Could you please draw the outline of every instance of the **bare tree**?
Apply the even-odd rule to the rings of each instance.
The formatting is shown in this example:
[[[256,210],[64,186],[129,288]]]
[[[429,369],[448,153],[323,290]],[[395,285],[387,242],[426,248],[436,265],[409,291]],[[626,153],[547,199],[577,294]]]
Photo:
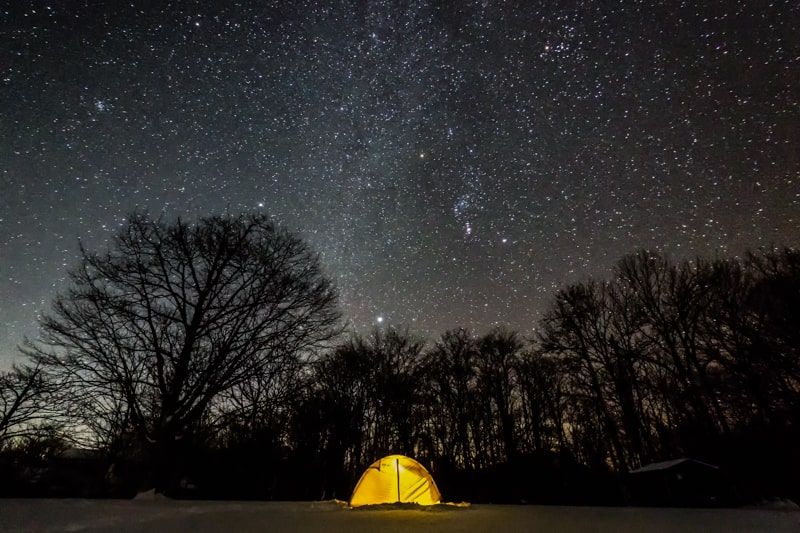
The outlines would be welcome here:
[[[566,409],[565,403],[566,373],[560,368],[562,361],[558,358],[544,353],[540,350],[530,349],[523,351],[515,365],[515,372],[520,400],[518,420],[522,437],[521,442],[528,452],[566,448],[563,417]]]
[[[699,258],[692,262],[683,262],[677,265],[659,255],[643,251],[624,257],[617,265],[617,277],[620,284],[634,295],[634,306],[640,309],[646,325],[639,329],[650,342],[655,361],[672,374],[674,385],[681,388],[682,399],[672,398],[684,407],[676,412],[683,411],[688,417],[687,422],[702,429],[703,433],[714,434],[729,431],[723,408],[711,383],[708,368],[712,361],[704,348],[701,333],[702,318],[708,314],[710,303],[710,292],[709,263]]]
[[[136,212],[103,253],[92,253],[81,247],[81,264],[70,273],[71,288],[54,300],[53,311],[42,318],[42,340],[27,352],[59,382],[66,398],[76,401],[94,397],[96,408],[106,404],[114,407],[113,420],[124,412],[133,431],[149,451],[157,491],[166,488],[179,443],[220,395],[262,374],[269,375],[278,367],[293,363],[340,332],[335,289],[322,272],[319,261],[304,242],[261,215],[204,218],[196,223],[154,221]]]
[[[388,329],[384,331],[376,329],[367,337],[353,337],[349,349],[360,353],[360,359],[368,361],[368,387],[369,401],[365,413],[365,443],[364,459],[393,452],[412,454],[420,436],[418,423],[421,387],[418,374],[421,368],[424,341],[405,330]]]
[[[606,286],[590,280],[586,283],[571,285],[557,293],[553,306],[542,321],[542,332],[538,338],[544,352],[563,359],[563,367],[568,372],[572,399],[580,415],[580,424],[574,424],[575,428],[584,426],[583,438],[588,440],[598,433],[594,428],[602,428],[601,434],[608,440],[607,448],[614,451],[610,458],[617,469],[625,471],[627,467],[622,424],[619,416],[616,374],[625,374],[617,371],[617,363],[610,341],[612,335],[611,314],[606,298]]]
[[[49,398],[52,392],[52,387],[45,378],[41,365],[24,365],[13,367],[10,371],[0,372],[0,448],[6,442],[15,438],[31,436],[39,430],[48,410]]]
[[[762,249],[757,253],[749,253],[745,259],[745,267],[754,279],[747,298],[747,317],[750,357],[760,361],[760,367],[756,372],[769,383],[768,388],[772,406],[778,416],[790,415],[793,424],[800,423],[800,327],[800,250],[785,248]]]
[[[364,463],[373,460],[371,456],[364,457],[366,443],[370,442],[373,436],[369,423],[374,419],[375,404],[373,376],[374,372],[371,347],[359,336],[353,336],[315,362],[309,381],[309,392],[299,410],[300,416],[295,418],[294,448],[307,449],[313,445],[319,462],[318,472],[322,474],[322,494],[344,494],[350,490],[363,469]]]
[[[473,468],[475,461],[474,444],[470,436],[470,428],[476,417],[477,380],[476,365],[478,339],[465,329],[458,329],[445,332],[432,348],[425,355],[425,372],[429,397],[425,402],[431,434],[435,437],[437,454],[450,466],[465,469]]]
[[[487,420],[491,420],[489,426],[492,431],[491,447],[496,448],[498,443],[502,443],[502,452],[491,450],[492,462],[513,461],[517,454],[517,438],[516,434],[515,405],[517,401],[515,368],[518,362],[523,346],[522,340],[516,332],[501,328],[496,328],[479,339],[476,358],[477,378],[478,387],[482,394]]]

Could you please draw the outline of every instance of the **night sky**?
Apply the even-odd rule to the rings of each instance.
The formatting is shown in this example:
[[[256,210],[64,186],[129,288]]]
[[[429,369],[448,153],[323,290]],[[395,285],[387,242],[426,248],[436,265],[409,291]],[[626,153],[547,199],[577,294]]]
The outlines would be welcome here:
[[[79,239],[92,249],[101,248],[135,208],[170,218],[261,211],[307,238],[340,288],[343,312],[357,331],[380,325],[405,326],[429,338],[459,325],[483,332],[498,323],[529,333],[559,286],[591,276],[606,277],[620,255],[645,247],[677,258],[731,256],[768,244],[800,246],[800,5],[795,1],[609,1],[319,1],[183,2],[11,1],[0,8],[0,368],[10,364],[24,335],[36,337],[36,317],[65,283],[67,267],[76,264]]]

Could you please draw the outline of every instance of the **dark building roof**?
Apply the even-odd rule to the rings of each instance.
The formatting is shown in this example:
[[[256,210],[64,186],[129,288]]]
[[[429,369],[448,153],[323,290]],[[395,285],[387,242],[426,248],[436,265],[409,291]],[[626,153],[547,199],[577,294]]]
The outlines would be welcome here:
[[[653,463],[641,467],[630,472],[632,474],[668,470],[677,466],[689,463],[706,467],[710,469],[719,470],[719,467],[697,460],[689,458],[681,458],[677,459]]]

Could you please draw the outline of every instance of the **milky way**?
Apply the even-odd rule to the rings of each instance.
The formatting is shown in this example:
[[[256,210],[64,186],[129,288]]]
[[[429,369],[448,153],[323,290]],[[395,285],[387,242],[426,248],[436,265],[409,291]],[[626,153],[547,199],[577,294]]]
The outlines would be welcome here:
[[[92,249],[102,247],[135,208],[166,218],[263,211],[310,241],[341,290],[343,311],[356,331],[397,324],[430,338],[450,327],[465,326],[481,332],[498,323],[529,333],[557,288],[588,276],[605,277],[619,256],[642,247],[678,257],[729,256],[769,244],[800,244],[800,3],[779,1],[658,2],[657,8],[639,1],[434,1],[229,2],[131,2],[9,2],[0,12],[0,364],[9,364],[23,335],[36,336],[36,316],[65,285],[67,268],[76,263],[78,238]]]

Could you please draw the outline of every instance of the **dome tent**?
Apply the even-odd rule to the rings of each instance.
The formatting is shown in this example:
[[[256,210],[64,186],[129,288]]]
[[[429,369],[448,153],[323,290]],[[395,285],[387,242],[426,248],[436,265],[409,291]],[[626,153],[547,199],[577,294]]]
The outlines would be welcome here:
[[[413,459],[402,455],[390,455],[375,462],[367,468],[359,480],[353,492],[349,503],[351,507],[389,503],[415,503],[421,505],[433,505],[439,503],[441,499],[441,495],[431,475],[423,466]]]

